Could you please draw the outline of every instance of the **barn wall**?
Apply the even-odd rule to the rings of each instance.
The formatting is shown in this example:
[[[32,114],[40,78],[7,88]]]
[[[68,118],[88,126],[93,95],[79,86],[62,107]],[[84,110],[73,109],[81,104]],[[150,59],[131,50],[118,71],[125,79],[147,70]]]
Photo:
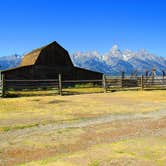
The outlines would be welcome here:
[[[66,77],[64,78],[68,79],[71,72],[73,68],[72,67],[60,66],[42,66],[36,65],[34,68],[34,77],[40,79],[58,79],[58,74],[66,75]]]
[[[95,72],[79,68],[75,67],[74,68],[72,74],[73,79],[79,80],[83,79],[81,80],[91,80],[98,79],[102,79],[102,73]]]
[[[31,79],[31,78],[33,75],[33,66],[25,66],[27,67],[22,67],[10,70],[3,72],[1,72],[5,74],[5,79],[10,80],[18,80],[16,79],[22,80]]]
[[[100,73],[90,71],[75,67],[57,66],[45,66],[37,65],[33,65],[31,66],[21,67],[16,69],[10,70],[5,72],[5,78],[9,80],[15,80],[20,79],[18,80],[35,79],[58,79],[58,75],[59,73],[62,74],[62,78],[65,80],[89,80],[98,79],[102,79],[102,74]]]

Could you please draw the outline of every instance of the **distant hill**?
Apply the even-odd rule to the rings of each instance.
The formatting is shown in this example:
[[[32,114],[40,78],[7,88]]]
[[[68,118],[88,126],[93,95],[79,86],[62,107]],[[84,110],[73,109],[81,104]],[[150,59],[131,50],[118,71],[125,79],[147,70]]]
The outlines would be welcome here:
[[[114,45],[108,52],[102,55],[98,52],[96,51],[82,52],[78,52],[71,54],[71,58],[73,62],[76,66],[96,71],[111,75],[119,75],[121,71],[125,71],[127,73],[125,74],[130,74],[136,70],[139,72],[137,73],[143,73],[147,70],[151,71],[152,68],[156,68],[158,73],[161,73],[161,70],[166,70],[166,58],[160,57],[150,53],[147,51],[143,49],[136,52],[130,51],[132,50],[127,50],[121,51],[117,45]],[[21,61],[23,56],[15,54],[13,55],[0,57],[0,62],[1,70],[5,70],[6,69],[15,67],[19,65]]]

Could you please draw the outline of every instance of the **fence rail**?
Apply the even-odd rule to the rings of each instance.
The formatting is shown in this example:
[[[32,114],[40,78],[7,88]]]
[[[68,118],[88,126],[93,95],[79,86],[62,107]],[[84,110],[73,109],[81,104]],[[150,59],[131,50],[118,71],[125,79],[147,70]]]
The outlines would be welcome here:
[[[65,80],[65,78],[62,79],[61,73],[60,75],[59,73],[58,79],[34,80],[5,80],[4,76],[2,74],[2,78],[0,81],[0,94],[1,96],[5,96],[6,92],[11,89],[16,90],[30,89],[47,88],[52,88],[57,89],[59,94],[61,95],[63,94],[62,89],[67,86],[71,85],[84,84],[90,83],[93,85],[97,84],[98,86],[102,87],[104,92],[106,92],[112,89],[113,88],[139,88],[143,90],[143,89],[148,88],[166,88],[166,77],[147,77],[143,76],[131,77],[117,77],[119,76],[114,77],[106,76],[104,74],[102,79],[90,80]]]
[[[102,80],[65,80],[61,82],[64,83],[89,83],[90,82],[92,83],[95,82],[93,83],[98,82],[102,82]]]

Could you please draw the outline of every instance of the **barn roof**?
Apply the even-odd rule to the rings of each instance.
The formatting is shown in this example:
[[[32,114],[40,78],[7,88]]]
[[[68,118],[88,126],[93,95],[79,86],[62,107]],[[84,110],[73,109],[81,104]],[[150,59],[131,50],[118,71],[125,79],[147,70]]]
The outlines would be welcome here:
[[[55,65],[68,66],[72,67],[73,65],[73,64],[69,55],[67,51],[60,45],[55,41],[47,45],[40,48],[34,50],[24,56],[20,65],[21,66],[38,65]]]
[[[34,50],[30,52],[25,55],[24,56],[20,65],[21,66],[25,66],[34,65],[42,50],[48,46],[49,45],[46,45],[40,48],[34,49]],[[50,44],[56,43],[57,42],[54,42]]]
[[[28,67],[31,67],[33,65],[29,65],[27,66],[20,66],[12,68],[11,68],[1,71],[1,73],[4,73],[16,70]]]

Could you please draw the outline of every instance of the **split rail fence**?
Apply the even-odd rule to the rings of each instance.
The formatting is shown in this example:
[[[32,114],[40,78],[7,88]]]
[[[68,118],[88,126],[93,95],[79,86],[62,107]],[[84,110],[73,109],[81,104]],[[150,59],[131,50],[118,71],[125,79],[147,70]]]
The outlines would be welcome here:
[[[58,78],[58,79],[38,80],[9,80],[5,79],[4,75],[1,75],[0,84],[0,94],[2,97],[6,95],[6,92],[10,90],[14,90],[14,91],[27,89],[30,90],[30,89],[51,88],[56,89],[59,95],[63,95],[63,88],[70,87],[75,87],[75,85],[79,84],[84,85],[89,83],[93,86],[94,85],[103,88],[103,92],[108,92],[112,90],[123,89],[128,88],[126,89],[135,88],[143,89],[150,88],[155,88],[157,89],[166,88],[166,77],[161,76],[157,77],[147,77],[143,76],[131,77],[117,76],[119,77],[107,76],[103,75],[103,78],[100,80],[65,80],[65,78],[62,79],[61,73],[60,75],[59,73]]]

